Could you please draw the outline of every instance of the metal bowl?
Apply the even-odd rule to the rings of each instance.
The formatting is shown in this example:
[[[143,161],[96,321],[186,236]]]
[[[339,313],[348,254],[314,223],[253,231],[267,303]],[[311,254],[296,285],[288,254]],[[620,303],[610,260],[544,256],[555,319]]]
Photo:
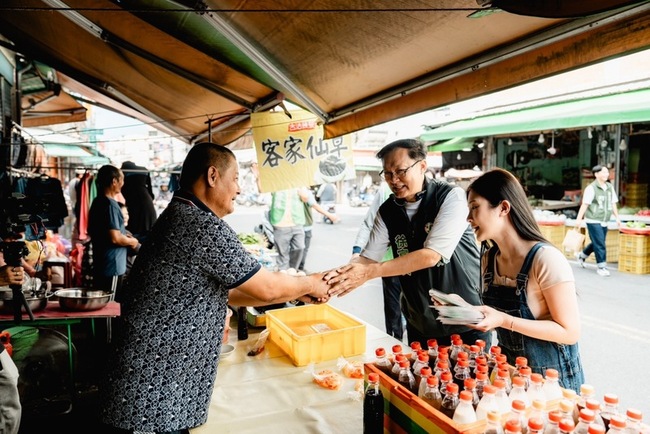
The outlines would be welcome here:
[[[12,291],[0,291],[0,312],[5,313],[13,313],[15,304]],[[37,297],[28,296],[26,293],[25,297],[27,304],[32,312],[36,312],[44,309],[47,305],[48,300],[48,296],[42,295]],[[26,313],[25,307],[21,305],[21,311]]]
[[[80,288],[69,288],[56,291],[54,294],[58,299],[61,309],[71,311],[90,311],[100,309],[107,305],[111,298],[112,294],[103,291]]]

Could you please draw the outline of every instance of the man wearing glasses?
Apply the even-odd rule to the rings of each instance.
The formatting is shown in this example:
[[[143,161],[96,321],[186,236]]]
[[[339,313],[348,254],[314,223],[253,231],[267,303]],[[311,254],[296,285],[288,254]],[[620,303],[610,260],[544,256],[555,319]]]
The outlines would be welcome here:
[[[425,346],[427,339],[436,338],[439,344],[450,345],[450,334],[460,334],[464,343],[474,344],[477,339],[484,339],[490,345],[490,334],[462,326],[447,326],[436,320],[436,311],[430,307],[431,301],[429,290],[433,288],[449,293],[456,293],[473,305],[480,305],[480,261],[478,245],[467,221],[468,209],[465,190],[441,181],[427,179],[426,147],[419,141],[408,139],[393,142],[387,145],[376,154],[383,164],[381,175],[385,178],[393,194],[380,207],[367,243],[361,254],[349,263],[329,273],[325,277],[331,285],[331,295],[343,296],[370,279],[389,276],[399,276],[402,289],[401,298],[401,308],[407,321],[407,333],[409,342],[419,341]],[[394,259],[381,262],[388,248],[392,249]]]

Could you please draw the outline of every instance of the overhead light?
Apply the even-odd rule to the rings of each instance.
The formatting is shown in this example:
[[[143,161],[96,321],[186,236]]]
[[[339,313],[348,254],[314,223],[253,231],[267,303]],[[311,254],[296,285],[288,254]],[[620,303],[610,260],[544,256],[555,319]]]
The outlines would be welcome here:
[[[513,142],[511,138],[509,138],[507,142],[508,147],[509,146],[512,146]]]
[[[590,139],[594,138],[593,137],[592,130],[593,132],[592,127],[588,127],[587,130],[587,137]]]
[[[543,144],[545,142],[545,138],[543,133],[540,133],[539,137],[538,138],[538,143]]]
[[[601,148],[606,148],[608,145],[608,141],[606,140],[602,140],[600,144]]]
[[[627,148],[627,144],[625,139],[621,139],[619,146],[619,149],[623,151],[625,151]]]
[[[456,158],[457,160],[461,160],[462,158],[462,157],[460,153],[458,153]]]
[[[482,140],[481,142],[477,144],[477,147],[481,149],[485,146],[485,144]]]
[[[551,147],[547,149],[547,152],[551,155],[555,155],[557,150],[556,149],[554,146],[554,137],[555,135],[553,131],[552,134],[552,138]]]

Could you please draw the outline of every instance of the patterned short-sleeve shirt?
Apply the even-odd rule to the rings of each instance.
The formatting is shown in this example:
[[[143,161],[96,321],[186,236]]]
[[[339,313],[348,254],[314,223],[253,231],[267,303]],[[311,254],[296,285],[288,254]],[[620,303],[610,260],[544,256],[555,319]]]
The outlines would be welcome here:
[[[109,425],[128,430],[164,432],[194,427],[205,423],[221,349],[229,289],[239,286],[260,269],[259,263],[245,251],[231,227],[225,222],[205,209],[203,204],[197,207],[190,201],[173,200],[159,218],[138,255],[122,292],[122,313],[115,331],[114,343],[102,387],[102,420]]]

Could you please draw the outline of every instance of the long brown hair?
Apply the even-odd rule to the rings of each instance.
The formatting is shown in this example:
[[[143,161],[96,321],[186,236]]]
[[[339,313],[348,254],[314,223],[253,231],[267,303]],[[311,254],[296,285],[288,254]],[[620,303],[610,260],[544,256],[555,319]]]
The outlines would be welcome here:
[[[516,232],[525,240],[538,241],[549,243],[542,234],[536,221],[524,190],[522,186],[515,176],[509,172],[500,168],[496,168],[485,173],[470,184],[467,190],[468,196],[471,190],[476,194],[486,199],[492,207],[497,207],[504,199],[511,203],[511,207],[509,215]]]

